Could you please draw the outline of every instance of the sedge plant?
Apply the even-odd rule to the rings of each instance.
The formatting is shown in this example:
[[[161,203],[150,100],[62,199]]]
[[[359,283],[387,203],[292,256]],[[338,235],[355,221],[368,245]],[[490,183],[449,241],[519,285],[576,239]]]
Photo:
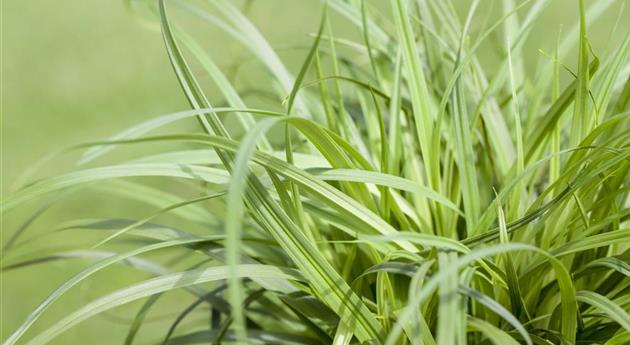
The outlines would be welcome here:
[[[387,3],[358,0],[330,0],[323,4],[319,26],[307,38],[299,69],[291,71],[241,8],[230,1],[210,0],[202,4],[180,0],[127,2],[133,12],[143,6],[154,19],[135,14],[151,27],[159,27],[172,68],[191,108],[151,119],[102,141],[79,144],[52,156],[80,151],[79,168],[66,174],[30,181],[2,200],[3,218],[13,209],[42,205],[3,243],[3,271],[64,259],[85,258],[94,261],[60,285],[4,340],[4,344],[44,344],[87,319],[137,300],[124,343],[195,344],[408,344],[412,345],[493,344],[630,344],[630,33],[622,18],[613,25],[627,37],[598,53],[589,43],[588,28],[617,1],[572,1],[580,12],[574,27],[565,28],[555,44],[533,57],[523,47],[547,6],[547,0],[499,1],[494,11],[478,0],[467,2],[464,13],[452,1],[392,0]],[[58,253],[52,248],[24,258],[30,243],[26,231],[34,218],[86,189],[123,202],[143,203],[153,212],[136,214],[135,219],[77,217],[49,229],[48,241],[61,233],[97,233],[99,241]],[[174,8],[178,14],[216,28],[247,51],[250,60],[264,75],[251,92],[238,86],[233,73],[218,65],[207,48],[174,19]],[[115,276],[123,263],[153,276],[89,301],[36,333],[31,327],[59,298],[97,275]],[[157,330],[148,321],[154,309],[176,289],[187,294],[170,303],[170,327]],[[106,156],[139,146],[150,149],[133,158],[104,164]],[[351,38],[335,36],[334,15],[355,27],[360,35]],[[169,129],[181,122],[194,124],[195,130],[184,132]],[[489,46],[495,46],[498,58],[490,64],[485,57]],[[91,255],[103,248],[113,248],[107,256]],[[162,181],[177,181],[176,188]]]

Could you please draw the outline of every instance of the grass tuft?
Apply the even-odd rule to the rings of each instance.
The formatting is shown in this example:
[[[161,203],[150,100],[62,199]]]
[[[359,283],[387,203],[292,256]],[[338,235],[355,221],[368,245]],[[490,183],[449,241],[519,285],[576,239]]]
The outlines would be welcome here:
[[[132,312],[124,343],[190,344],[195,343],[448,345],[461,344],[624,344],[630,340],[630,33],[601,52],[592,47],[588,32],[612,1],[592,3],[578,0],[575,27],[558,34],[551,47],[537,47],[554,54],[529,55],[524,42],[539,42],[531,34],[545,11],[544,1],[502,1],[499,16],[482,0],[463,5],[450,1],[326,1],[316,33],[304,39],[307,47],[295,76],[245,13],[251,2],[241,8],[229,1],[209,1],[204,4],[162,0],[146,3],[155,21],[142,17],[147,28],[159,23],[168,56],[190,109],[154,118],[104,140],[77,145],[46,158],[38,169],[58,156],[81,151],[76,171],[33,181],[1,200],[2,217],[13,217],[12,209],[32,210],[3,245],[2,272],[63,260],[96,260],[58,286],[3,343],[45,344],[87,319],[119,307]],[[194,19],[219,29],[245,47],[264,77],[250,77],[256,92],[248,93],[179,22]],[[32,221],[78,192],[95,194],[127,205],[134,218],[78,216],[61,224],[48,224],[48,232],[28,236]],[[64,296],[99,274],[115,279],[121,263],[153,276],[94,299],[49,325],[38,320]],[[63,250],[41,243],[69,233],[90,234],[97,241],[71,243]],[[145,153],[109,164],[101,163],[135,146],[147,146]],[[171,310],[165,328],[149,322],[161,303]],[[359,37],[339,35],[338,17],[359,31]],[[172,129],[177,123],[197,121],[197,129],[182,133]],[[484,50],[493,45],[499,51],[492,57]],[[29,170],[19,180],[30,181]],[[614,31],[629,29],[615,23]]]

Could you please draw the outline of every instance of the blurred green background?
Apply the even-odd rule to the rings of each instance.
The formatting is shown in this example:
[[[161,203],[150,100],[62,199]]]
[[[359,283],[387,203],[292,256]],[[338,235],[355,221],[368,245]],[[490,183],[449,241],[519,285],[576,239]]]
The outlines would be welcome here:
[[[1,190],[4,195],[13,191],[13,184],[24,170],[46,154],[78,142],[103,139],[131,125],[161,114],[187,109],[187,103],[172,72],[159,32],[144,28],[129,14],[121,0],[67,0],[43,1],[3,0],[2,5],[2,77],[1,97],[2,157]],[[249,2],[249,15],[279,53],[292,71],[296,71],[310,42],[307,34],[315,31],[321,10],[321,2],[313,0],[265,0]],[[88,262],[69,260],[2,273],[1,292],[1,339],[5,339],[46,296],[73,273],[85,266]],[[135,214],[107,197],[73,195],[63,206],[55,207],[33,224],[26,237],[45,233],[61,220],[102,216],[116,217]],[[114,311],[91,319],[56,339],[54,344],[116,344],[122,342],[136,307]],[[52,308],[33,328],[39,332],[59,317],[106,292],[139,279],[134,269],[119,269],[116,274],[102,275],[83,284]],[[551,2],[542,19],[537,23],[524,51],[528,59],[541,58],[540,49],[551,52],[559,27],[567,28],[577,20],[577,0],[559,0]],[[203,44],[226,70],[240,61],[234,58],[246,56],[247,51],[214,28],[177,11],[175,19],[197,37],[203,37]],[[615,2],[602,18],[588,29],[595,51],[601,54],[628,31],[630,20],[624,11],[617,31],[610,36],[611,29],[626,0]],[[2,244],[37,207],[26,207],[2,218]],[[71,170],[77,155],[65,155],[49,163],[35,175],[41,177]],[[163,333],[170,320],[159,315],[172,315],[169,305],[185,306],[173,299],[156,312],[151,324]],[[360,40],[359,32],[342,17],[333,16],[332,21],[337,34]],[[249,63],[250,72],[241,72],[242,85],[265,83],[265,73],[255,73],[259,66]],[[78,238],[71,236],[60,236],[52,244],[45,241],[39,247],[66,246]],[[375,0],[370,5],[382,7],[387,14],[387,1]],[[201,77],[209,93],[215,94],[207,78]],[[488,45],[486,54],[490,62],[494,54],[492,45]],[[26,259],[37,252],[32,249],[22,254]],[[470,1],[455,1],[464,9]],[[564,63],[574,67],[576,60],[572,58]]]

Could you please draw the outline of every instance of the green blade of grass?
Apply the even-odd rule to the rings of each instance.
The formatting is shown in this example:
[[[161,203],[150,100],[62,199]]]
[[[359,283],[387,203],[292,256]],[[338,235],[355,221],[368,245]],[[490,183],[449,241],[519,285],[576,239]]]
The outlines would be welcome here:
[[[18,193],[13,194],[2,201],[0,211],[5,212],[22,203],[26,202],[43,194],[80,184],[85,184],[107,179],[140,176],[156,176],[171,177],[198,180],[218,184],[225,184],[229,182],[229,175],[222,169],[211,168],[193,165],[173,164],[145,163],[147,164],[125,164],[81,170],[61,176],[40,181],[25,188]]]
[[[500,304],[491,298],[473,289],[467,288],[460,288],[460,292],[461,291],[477,301],[500,316],[505,320],[513,327],[518,331],[528,345],[533,344],[532,340],[524,326],[519,322],[517,318]]]
[[[226,265],[204,269],[200,269],[170,274],[155,278],[124,288],[91,302],[60,320],[26,344],[30,345],[43,344],[48,342],[63,332],[88,318],[120,305],[145,297],[179,288],[196,285],[206,282],[226,279],[229,274],[229,269]],[[294,271],[266,265],[246,265],[239,266],[238,274],[242,277],[259,278],[265,279],[271,282],[273,278],[282,281],[287,279],[296,280],[304,279]],[[282,285],[277,285],[278,289],[283,290]]]
[[[630,332],[630,315],[619,305],[610,300],[604,296],[591,291],[583,290],[585,291],[577,291],[576,297],[579,302],[583,302],[593,306],[601,310],[609,317],[616,322],[626,330],[626,332]]]
[[[505,332],[499,328],[490,323],[480,319],[474,318],[469,318],[468,323],[470,328],[477,331],[481,332],[496,345],[517,345],[519,344],[515,339]]]
[[[15,344],[21,337],[31,326],[48,308],[54,302],[67,291],[78,284],[85,279],[97,272],[113,264],[142,253],[171,247],[189,245],[206,242],[210,239],[201,239],[166,241],[143,247],[125,253],[112,256],[99,262],[84,270],[65,282],[45,299],[10,336],[5,340],[4,345],[10,345]],[[222,236],[214,238],[219,240]]]
[[[578,71],[575,101],[570,139],[570,144],[573,146],[577,145],[589,130],[588,126],[589,122],[587,113],[588,103],[588,95],[590,87],[588,52],[588,41],[586,29],[586,19],[584,1],[580,0],[579,3],[580,23],[579,38]]]
[[[402,48],[404,65],[407,73],[411,101],[413,109],[413,115],[415,122],[415,131],[416,139],[420,145],[426,177],[429,186],[438,193],[441,193],[440,165],[438,158],[432,154],[431,145],[434,125],[434,121],[431,110],[432,108],[428,88],[415,41],[415,39],[409,18],[408,2],[401,0],[392,0],[391,3]],[[437,215],[436,224],[438,231],[446,231],[446,229],[442,229],[441,208],[436,204]]]

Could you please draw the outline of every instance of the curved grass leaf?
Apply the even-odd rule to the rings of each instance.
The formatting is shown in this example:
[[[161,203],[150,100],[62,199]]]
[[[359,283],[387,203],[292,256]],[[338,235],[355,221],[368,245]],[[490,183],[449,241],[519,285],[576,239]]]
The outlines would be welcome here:
[[[626,330],[626,332],[630,332],[630,314],[619,305],[610,300],[604,296],[591,291],[585,291],[577,291],[576,297],[579,302],[583,302],[593,306],[602,311],[609,317],[616,322]]]
[[[141,298],[180,288],[228,278],[229,272],[227,265],[204,269],[200,269],[170,274],[148,280],[138,284],[122,289],[91,302],[78,310],[58,321],[54,325],[31,340],[26,344],[33,345],[46,343],[68,329],[86,319],[105,311]],[[239,266],[238,273],[241,277],[262,278],[271,282],[275,280],[282,281],[303,279],[300,274],[292,270],[278,268],[274,266],[246,264]],[[283,290],[283,283],[272,287]]]

